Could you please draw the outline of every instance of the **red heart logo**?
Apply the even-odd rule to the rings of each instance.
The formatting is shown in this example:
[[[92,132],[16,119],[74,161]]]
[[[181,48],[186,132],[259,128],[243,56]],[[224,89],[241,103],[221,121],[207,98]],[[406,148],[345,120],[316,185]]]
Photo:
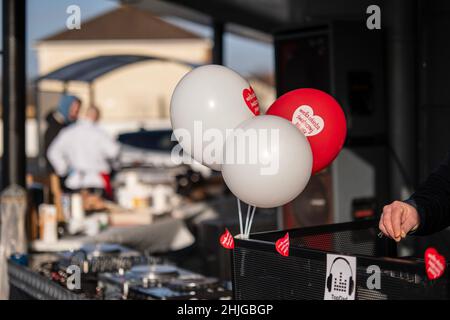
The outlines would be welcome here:
[[[425,263],[427,275],[430,280],[433,280],[439,278],[444,273],[446,266],[446,261],[444,257],[438,253],[436,249],[432,248],[428,248],[425,252]]]
[[[282,238],[278,239],[275,244],[275,247],[278,252],[279,253],[284,256],[289,256],[289,245],[290,247],[289,235],[287,232],[286,235]]]
[[[259,115],[260,113],[259,107],[259,103],[252,87],[250,86],[249,88],[245,88],[243,91],[243,96],[244,100],[251,112],[255,115]]]
[[[234,239],[232,235],[227,228],[226,230],[225,228],[225,232],[221,235],[220,239],[220,243],[224,248],[229,249],[233,249],[234,247]]]

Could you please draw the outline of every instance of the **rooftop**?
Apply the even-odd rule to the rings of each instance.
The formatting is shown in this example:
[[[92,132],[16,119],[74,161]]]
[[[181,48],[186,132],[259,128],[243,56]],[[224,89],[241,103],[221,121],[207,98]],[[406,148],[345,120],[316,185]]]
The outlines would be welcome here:
[[[122,6],[117,9],[108,12],[93,18],[82,23],[81,29],[65,30],[49,36],[40,41],[72,41],[95,40],[104,40],[157,39],[200,39],[201,37],[197,35],[167,22],[157,17],[147,10],[141,10],[126,6]]]

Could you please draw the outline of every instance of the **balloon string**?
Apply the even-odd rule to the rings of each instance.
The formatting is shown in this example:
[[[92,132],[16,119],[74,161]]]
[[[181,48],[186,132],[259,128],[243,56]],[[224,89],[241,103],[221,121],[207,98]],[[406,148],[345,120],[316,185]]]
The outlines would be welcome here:
[[[243,234],[243,230],[242,215],[240,199],[238,198],[237,197],[238,209],[239,218],[240,228],[240,232],[241,236]]]
[[[250,234],[251,228],[253,221],[254,216],[256,208],[256,206],[253,206],[249,223],[247,227],[246,234],[247,239],[249,235]]]
[[[251,205],[248,205],[247,210],[246,219],[244,229],[244,235],[246,235],[249,221],[250,215]]]
[[[247,209],[246,222],[245,220],[244,231],[244,236],[246,235],[247,231],[248,224],[249,220],[250,212],[250,205],[248,205]]]

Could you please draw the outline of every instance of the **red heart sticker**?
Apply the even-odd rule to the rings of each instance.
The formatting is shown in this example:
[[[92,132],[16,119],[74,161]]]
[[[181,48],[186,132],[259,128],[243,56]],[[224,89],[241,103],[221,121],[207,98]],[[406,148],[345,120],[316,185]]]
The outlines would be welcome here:
[[[428,248],[425,252],[425,262],[427,275],[430,280],[433,280],[439,278],[444,273],[446,266],[446,261],[444,257],[438,253],[436,249],[432,248]]]
[[[229,249],[233,249],[234,247],[234,239],[232,235],[227,228],[226,230],[225,228],[225,232],[221,235],[220,239],[220,243],[224,248]]]
[[[242,94],[245,102],[250,110],[254,115],[259,115],[260,113],[259,107],[259,103],[255,93],[252,87],[250,87],[244,89]]]
[[[289,256],[289,245],[290,247],[289,235],[287,232],[286,235],[282,238],[278,239],[275,244],[276,249],[278,252],[279,253],[284,256]]]

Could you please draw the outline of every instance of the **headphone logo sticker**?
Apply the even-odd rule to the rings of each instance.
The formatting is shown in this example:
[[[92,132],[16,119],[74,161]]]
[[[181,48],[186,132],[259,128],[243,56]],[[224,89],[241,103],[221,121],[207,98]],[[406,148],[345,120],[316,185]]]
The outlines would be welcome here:
[[[324,300],[355,300],[356,282],[356,257],[339,255],[327,254],[327,267]]]

